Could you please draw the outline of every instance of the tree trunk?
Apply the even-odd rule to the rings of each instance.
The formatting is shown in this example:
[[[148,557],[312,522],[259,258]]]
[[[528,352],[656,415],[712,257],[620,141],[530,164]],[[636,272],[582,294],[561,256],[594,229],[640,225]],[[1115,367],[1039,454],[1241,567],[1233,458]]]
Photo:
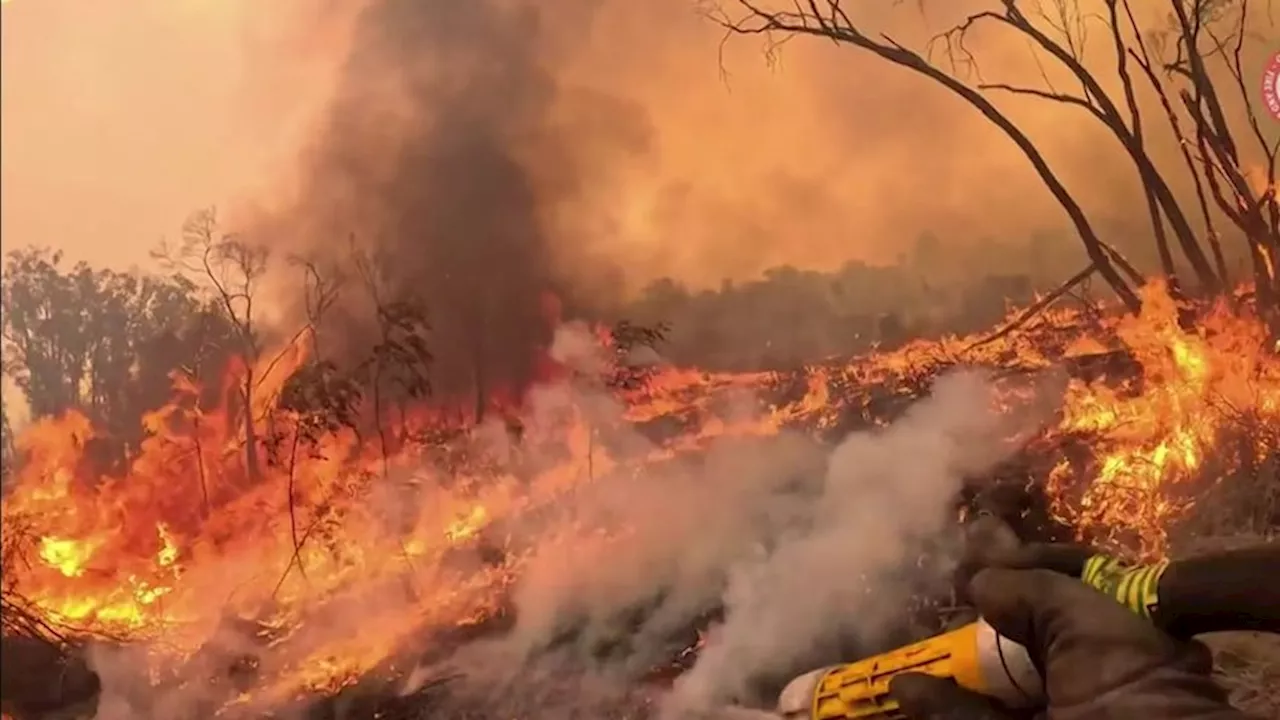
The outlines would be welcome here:
[[[254,382],[254,372],[251,366],[247,368],[242,389],[242,411],[243,427],[245,435],[245,448],[246,472],[249,479],[255,481],[260,478],[260,472],[257,441],[256,424],[252,402]]]
[[[978,91],[930,64],[925,58],[901,46],[880,44],[848,27],[834,37],[825,31],[795,27],[795,31],[827,37],[865,49],[888,61],[930,78],[967,102],[1001,130],[1012,140],[1031,163],[1037,174],[1067,214],[1078,234],[1093,265],[1129,311],[1135,313],[1140,310],[1141,303],[1137,295],[1116,269],[1082,208],[1058,177],[1036,146],[1022,130]]]

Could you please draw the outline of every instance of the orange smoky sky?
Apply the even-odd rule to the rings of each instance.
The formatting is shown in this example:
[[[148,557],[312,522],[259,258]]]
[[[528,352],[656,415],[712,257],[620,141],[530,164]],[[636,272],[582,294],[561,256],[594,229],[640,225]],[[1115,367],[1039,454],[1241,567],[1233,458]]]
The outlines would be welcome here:
[[[705,17],[705,0],[602,0],[593,4],[589,21],[559,24],[557,2],[544,3],[538,53],[559,87],[609,96],[637,137],[629,152],[601,148],[596,163],[609,165],[608,178],[541,210],[552,224],[571,222],[576,229],[558,261],[572,265],[585,227],[594,252],[622,269],[630,288],[666,274],[699,285],[748,276],[780,263],[827,269],[853,259],[890,262],[923,231],[957,243],[1067,227],[1065,220],[1012,144],[982,118],[935,85],[863,53],[816,40],[790,41],[771,61],[761,37],[729,38]],[[37,244],[63,249],[73,258],[117,265],[146,262],[148,248],[174,233],[191,210],[215,204],[231,217],[288,216],[304,186],[321,119],[347,62],[354,22],[366,0],[13,0],[3,7],[3,238],[7,246]],[[1114,162],[1114,149],[1060,106],[1030,104],[1016,109],[1087,205],[1103,213],[1126,213],[1133,172]],[[868,22],[918,46],[977,2],[962,0],[922,15],[911,2],[870,4]],[[975,40],[987,63],[983,73],[1016,79],[1039,75],[1023,41],[986,34]],[[595,152],[589,132],[576,139],[582,154]]]
[[[327,62],[341,53],[319,22],[306,18],[316,4],[290,0],[14,0],[3,8],[2,112],[3,238],[6,246],[36,244],[62,249],[72,258],[118,266],[146,262],[149,252],[163,237],[176,235],[189,212],[210,205],[233,205],[270,191],[277,176],[291,163],[297,139],[326,84]]]

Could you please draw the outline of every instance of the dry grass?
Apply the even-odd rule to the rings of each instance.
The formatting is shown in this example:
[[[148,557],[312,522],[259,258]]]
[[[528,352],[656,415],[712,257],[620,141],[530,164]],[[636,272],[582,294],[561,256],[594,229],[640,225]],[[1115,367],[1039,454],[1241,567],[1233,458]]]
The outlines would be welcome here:
[[[1280,541],[1280,429],[1264,428],[1243,418],[1232,438],[1222,442],[1216,479],[1205,488],[1190,517],[1171,533],[1173,556],[1181,557],[1230,548]],[[1280,718],[1280,637],[1254,633],[1222,633],[1205,638],[1215,656],[1216,676],[1236,706],[1258,718]],[[485,703],[450,702],[448,689],[405,700],[388,717],[464,718],[474,720],[490,716],[484,708]],[[44,720],[82,720],[93,717],[95,702],[88,701],[38,715]],[[593,712],[592,717],[631,718],[647,716],[649,709],[644,701],[623,703],[604,712]],[[1225,471],[1228,458],[1260,456],[1262,460]],[[24,636],[44,636],[31,628],[22,628]],[[6,611],[6,621],[18,616]],[[8,602],[5,610],[15,609]]]
[[[1243,418],[1234,440],[1225,441],[1224,450],[1239,449],[1237,457],[1262,456],[1261,461],[1249,463],[1216,481],[1198,501],[1191,516],[1172,537],[1174,556],[1184,556],[1280,541],[1280,428],[1271,428]],[[1258,718],[1280,718],[1280,636],[1242,632],[1214,634],[1205,638],[1215,657],[1215,673],[1220,683],[1229,691],[1233,704]]]
[[[1228,691],[1234,705],[1258,718],[1280,718],[1280,637],[1256,633],[1220,633],[1208,637],[1205,642],[1213,650],[1215,661],[1215,673],[1219,681]]]

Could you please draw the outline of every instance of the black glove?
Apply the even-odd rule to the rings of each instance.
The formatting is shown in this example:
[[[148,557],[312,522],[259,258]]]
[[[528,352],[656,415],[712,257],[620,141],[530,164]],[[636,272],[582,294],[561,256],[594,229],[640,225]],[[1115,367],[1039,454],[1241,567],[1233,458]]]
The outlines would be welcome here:
[[[1224,692],[1211,680],[1212,659],[1204,645],[1177,641],[1106,596],[1071,577],[1045,569],[1020,570],[995,568],[979,570],[968,587],[969,595],[981,614],[1000,634],[1025,646],[1046,680],[1048,720],[1242,720],[1247,717],[1227,704]],[[953,681],[913,673],[895,677],[889,691],[911,720],[1005,720],[1026,717],[999,707],[995,702],[958,687]]]

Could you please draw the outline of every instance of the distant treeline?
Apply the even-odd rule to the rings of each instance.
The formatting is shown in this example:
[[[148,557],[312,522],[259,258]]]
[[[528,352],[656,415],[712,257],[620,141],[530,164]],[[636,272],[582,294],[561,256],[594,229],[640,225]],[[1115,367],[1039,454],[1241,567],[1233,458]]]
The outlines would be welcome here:
[[[12,453],[9,419],[57,415],[69,409],[81,410],[111,437],[108,464],[129,455],[145,437],[140,417],[169,398],[175,372],[203,384],[206,403],[222,402],[221,372],[230,357],[255,357],[283,338],[311,331],[320,347],[326,307],[352,305],[329,315],[349,319],[361,296],[336,294],[313,266],[301,274],[313,316],[303,328],[260,328],[245,319],[246,302],[237,290],[263,270],[256,258],[249,264],[241,247],[211,240],[219,270],[208,277],[183,271],[147,274],[68,264],[59,253],[37,247],[7,252],[4,264],[3,315],[6,453]],[[657,281],[603,320],[667,328],[658,351],[669,362],[715,370],[775,369],[900,344],[915,337],[976,331],[996,324],[1012,305],[1028,303],[1037,291],[1052,286],[1084,266],[1075,245],[1062,238],[1045,237],[957,248],[926,234],[907,246],[893,265],[878,267],[852,261],[833,273],[777,267],[750,281],[726,281],[715,290],[690,290],[671,278]],[[346,363],[377,374],[384,385],[404,379],[386,369],[414,355],[415,374],[429,379],[441,360],[473,349],[434,336],[431,319],[442,308],[413,308],[400,302],[367,308],[365,326],[382,328],[379,335],[363,345],[373,353]],[[503,378],[476,372],[478,385],[460,395],[473,398],[478,413],[503,386]]]
[[[990,241],[966,246],[949,245],[934,235],[923,235],[905,247],[894,264],[880,267],[852,261],[834,272],[806,271],[787,266],[770,269],[753,281],[725,282],[716,290],[690,290],[674,280],[663,279],[651,284],[620,312],[640,323],[667,322],[671,329],[663,348],[663,355],[675,363],[721,370],[776,369],[898,345],[914,338],[981,331],[1001,321],[1013,306],[1029,304],[1038,292],[1049,290],[1084,268],[1086,260],[1076,244],[1061,236],[1043,235],[1016,241]],[[1110,296],[1106,286],[1082,287],[1085,298],[1092,301]]]

